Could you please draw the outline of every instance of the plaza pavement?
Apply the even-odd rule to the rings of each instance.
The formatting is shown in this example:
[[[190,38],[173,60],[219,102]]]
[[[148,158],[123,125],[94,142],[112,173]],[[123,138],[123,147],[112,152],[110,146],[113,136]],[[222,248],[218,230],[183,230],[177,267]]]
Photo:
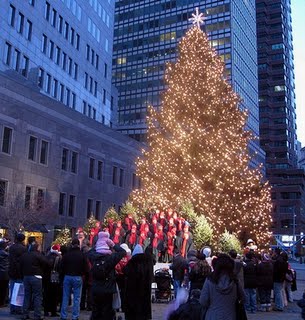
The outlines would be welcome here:
[[[301,299],[302,295],[305,290],[305,264],[291,263],[292,267],[296,270],[297,274],[297,291],[293,292],[294,298],[294,302],[289,304],[284,310],[283,312],[277,312],[273,311],[269,312],[258,312],[254,314],[248,314],[248,320],[301,320],[301,310],[296,304],[297,300]],[[153,316],[153,320],[161,320],[165,319],[164,315],[169,304],[163,303],[153,303],[152,306]],[[5,320],[20,319],[20,316],[10,316],[8,308],[0,308],[0,320]],[[84,312],[82,311],[79,320],[89,320],[90,316],[90,312]],[[45,317],[46,320],[56,319],[57,320],[58,318]],[[165,267],[165,265],[159,265],[155,268]],[[122,320],[125,318],[122,316]]]

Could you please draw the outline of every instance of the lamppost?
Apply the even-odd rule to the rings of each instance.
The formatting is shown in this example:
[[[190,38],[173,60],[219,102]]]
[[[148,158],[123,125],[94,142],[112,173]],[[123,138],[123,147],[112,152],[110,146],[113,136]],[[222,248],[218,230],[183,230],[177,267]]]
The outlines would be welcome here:
[[[295,207],[294,206],[293,213],[293,237],[292,241],[293,239],[292,243],[293,241],[292,250],[292,257],[295,261],[295,243],[296,241],[295,237],[296,221]]]

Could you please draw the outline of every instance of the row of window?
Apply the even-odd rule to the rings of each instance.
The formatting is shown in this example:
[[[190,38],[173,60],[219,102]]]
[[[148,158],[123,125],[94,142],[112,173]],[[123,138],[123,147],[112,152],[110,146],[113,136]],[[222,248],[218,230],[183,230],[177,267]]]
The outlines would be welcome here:
[[[39,68],[38,81],[38,86],[42,89],[48,94],[54,98],[65,104],[65,105],[74,109],[76,109],[77,99],[77,97],[75,93],[70,89],[62,83],[60,82],[50,74],[45,72],[45,70],[41,68]]]
[[[16,8],[12,5],[10,5],[9,12],[9,18],[8,22],[12,27],[16,28],[17,32],[21,34],[22,35],[24,35],[27,40],[31,41],[32,35],[32,28],[33,30],[32,22],[28,19],[19,11],[17,16]]]
[[[76,80],[78,79],[78,70],[79,68],[77,63],[73,62],[72,58],[68,56],[66,52],[65,52],[44,34],[42,36],[42,44],[41,51],[45,54],[53,61],[71,76]]]
[[[89,3],[90,5],[102,20],[109,28],[110,26],[110,18],[105,9],[103,8],[102,7],[98,0],[89,0]],[[103,1],[105,0],[101,0]],[[108,1],[109,3],[109,0]]]
[[[83,114],[95,120],[96,120],[96,109],[91,106],[90,104],[83,100]],[[105,117],[106,116],[102,115],[102,124],[105,124]]]
[[[96,97],[97,97],[98,85],[97,81],[92,78],[94,77],[88,76],[90,75],[86,72],[85,71],[84,83],[84,87],[92,94]]]
[[[21,52],[18,48],[14,48],[9,42],[5,42],[4,53],[4,58],[3,60],[5,64],[21,74],[25,77],[29,76],[28,75],[29,69],[29,59],[26,55],[21,53]]]
[[[80,21],[81,21],[82,11],[81,7],[80,7],[76,1],[77,0],[61,0],[66,6],[75,17]]]
[[[78,51],[80,47],[80,36],[75,30],[75,29],[70,26],[68,22],[64,20],[62,16],[58,13],[56,9],[52,8],[49,2],[46,1],[45,6],[45,19],[50,22],[53,27],[57,29],[59,33],[63,35],[65,39],[69,41],[71,45],[75,47]]]

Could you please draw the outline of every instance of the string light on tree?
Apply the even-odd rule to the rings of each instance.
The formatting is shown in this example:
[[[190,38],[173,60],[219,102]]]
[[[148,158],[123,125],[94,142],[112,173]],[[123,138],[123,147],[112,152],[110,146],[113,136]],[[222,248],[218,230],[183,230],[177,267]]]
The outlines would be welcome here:
[[[195,10],[196,11],[195,15],[193,12],[192,16],[193,17],[188,20],[191,21],[192,21],[193,25],[196,25],[199,29],[200,27],[204,22],[205,18],[203,13],[199,13],[199,10],[197,6]]]
[[[165,75],[167,89],[164,93],[160,110],[149,107],[148,124],[148,148],[143,151],[143,155],[137,162],[137,173],[141,180],[141,190],[135,190],[132,194],[133,203],[138,206],[151,207],[157,205],[176,209],[188,201],[192,203],[196,211],[205,216],[213,228],[215,237],[219,237],[225,230],[236,233],[240,239],[254,238],[259,244],[267,244],[270,236],[271,212],[272,208],[269,185],[263,178],[259,168],[249,169],[250,157],[248,151],[248,144],[253,135],[245,129],[247,113],[239,109],[240,98],[224,78],[224,65],[215,51],[211,48],[207,37],[198,26],[203,22],[198,10],[192,19],[194,25],[182,39],[179,45],[179,53],[176,63],[168,64]]]

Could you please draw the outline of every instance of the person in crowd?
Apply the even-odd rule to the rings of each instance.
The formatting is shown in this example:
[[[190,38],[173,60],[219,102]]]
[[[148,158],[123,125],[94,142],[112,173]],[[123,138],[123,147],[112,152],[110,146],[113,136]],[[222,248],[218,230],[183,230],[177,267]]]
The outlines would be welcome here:
[[[294,270],[292,269],[290,264],[288,262],[288,268],[287,272],[285,276],[284,287],[285,300],[288,302],[293,302],[292,283],[293,285],[294,277]],[[283,259],[286,260],[286,257],[284,256],[283,255]],[[288,256],[286,254],[287,258],[288,261]]]
[[[302,297],[303,298],[297,301],[297,305],[302,309],[301,313],[302,319],[305,319],[305,292],[304,292]]]
[[[61,310],[60,314],[61,320],[66,320],[68,316],[67,311],[68,306],[70,297],[73,291],[73,301],[72,316],[72,320],[78,320],[80,312],[80,303],[82,288],[82,277],[88,273],[88,265],[87,260],[84,254],[80,249],[80,243],[78,239],[74,238],[71,243],[71,247],[66,254],[63,255],[61,266],[61,271],[64,277],[63,286],[63,296]]]
[[[157,261],[161,262],[165,262],[165,258],[167,247],[167,238],[163,227],[161,223],[158,227],[157,233],[158,235],[158,242],[157,247],[159,260]]]
[[[193,245],[193,241],[191,235],[190,231],[189,233],[189,228],[187,224],[183,229],[183,233],[182,231],[180,235],[176,237],[175,246],[180,250],[181,254],[183,257],[187,257],[188,252],[193,249],[194,249]]]
[[[204,309],[199,300],[200,298],[201,291],[198,289],[192,289],[190,293],[190,297],[188,301],[187,302],[180,305],[178,309],[174,311],[169,315],[168,320],[200,320],[204,319]]]
[[[234,262],[229,255],[223,253],[218,255],[217,259],[213,259],[214,270],[206,280],[201,291],[200,302],[206,311],[204,320],[236,320],[236,313],[235,306],[237,299],[244,300],[244,293],[243,289],[234,277]]]
[[[212,255],[212,251],[210,247],[206,246],[207,247],[202,248],[201,253],[205,255],[206,259],[206,260],[210,266],[212,271],[213,271],[212,262],[213,258]]]
[[[114,225],[114,232],[112,236],[112,239],[114,243],[119,245],[124,242],[123,241],[125,234],[125,232],[122,226],[122,225],[121,221],[117,221]]]
[[[124,248],[114,244],[108,232],[101,231],[98,235],[98,239],[95,246],[88,254],[89,259],[92,266],[91,272],[92,274],[92,309],[91,320],[113,320],[115,313],[112,305],[113,301],[113,294],[117,292],[115,271],[115,267],[122,258],[126,256],[126,252]]]
[[[124,243],[119,246],[122,248],[126,251],[126,256],[125,256],[119,261],[115,267],[116,275],[116,281],[118,285],[120,293],[122,310],[124,311],[124,307],[125,287],[125,276],[123,271],[125,267],[131,258],[131,251],[128,247],[126,243]]]
[[[134,224],[131,226],[131,230],[126,233],[126,239],[125,241],[128,246],[132,251],[138,242],[137,228],[136,224]]]
[[[172,270],[173,279],[174,293],[176,299],[178,289],[180,288],[184,279],[186,273],[188,269],[188,264],[186,259],[182,257],[182,256],[180,252],[177,248],[175,249],[174,250],[174,255],[172,264],[170,266],[171,271]]]
[[[42,319],[41,315],[42,307],[42,277],[46,270],[50,268],[50,264],[46,257],[39,251],[39,245],[35,241],[31,241],[28,246],[28,250],[20,258],[20,267],[21,273],[23,277],[24,291],[23,314],[23,319],[29,319],[30,306],[33,298],[34,312],[34,319],[38,320]]]
[[[250,251],[246,253],[246,254],[244,262],[245,263],[244,268],[244,280],[245,302],[245,306],[246,310],[254,314],[257,310],[256,301],[257,276],[257,266],[256,261],[254,257],[254,252]]]
[[[0,308],[6,306],[7,304],[8,295],[9,273],[8,275],[9,267],[9,263],[8,244],[6,240],[2,238],[1,240],[0,238]]]
[[[151,261],[145,253],[140,245],[136,245],[136,246],[132,253],[132,257],[124,269],[124,273],[126,277],[125,305],[125,320],[146,320],[151,319],[151,295],[152,273],[152,268]]]
[[[192,289],[197,289],[201,290],[205,281],[207,277],[211,272],[211,268],[208,263],[205,259],[205,255],[199,252],[196,256],[196,261],[190,266],[189,271],[190,291],[194,290]]]
[[[271,291],[273,288],[273,265],[270,257],[269,254],[263,252],[261,255],[261,262],[258,264],[257,269],[257,282],[258,292],[260,304],[260,311],[271,311]]]
[[[171,263],[173,259],[174,254],[174,250],[176,235],[176,230],[177,232],[176,226],[173,226],[167,233],[167,247],[166,258],[166,262],[167,262]],[[171,219],[173,219],[172,217]]]
[[[57,313],[57,307],[59,303],[60,289],[60,279],[51,279],[51,273],[54,272],[59,275],[60,266],[61,262],[61,253],[59,244],[54,244],[50,249],[49,253],[46,256],[49,262],[50,267],[46,271],[43,278],[43,293],[44,315],[48,317],[51,312],[51,317],[55,317],[59,316]]]
[[[25,236],[25,235],[21,233],[17,233],[15,243],[13,244],[9,247],[9,267],[8,271],[10,282],[9,281],[10,298],[12,295],[13,288],[15,283],[22,283],[22,276],[20,268],[20,257],[26,252],[26,248],[24,244]],[[10,304],[10,313],[13,314],[22,314],[22,308],[14,305]]]
[[[234,274],[235,276],[238,280],[242,287],[244,287],[244,273],[243,271],[244,263],[240,258],[239,260],[237,252],[235,249],[231,249],[229,252],[230,257],[234,260]]]
[[[273,281],[274,299],[275,305],[273,310],[276,311],[283,311],[284,307],[283,291],[284,287],[284,283],[287,271],[288,271],[288,265],[287,261],[284,260],[280,250],[279,248],[276,248],[274,252],[273,261]]]

